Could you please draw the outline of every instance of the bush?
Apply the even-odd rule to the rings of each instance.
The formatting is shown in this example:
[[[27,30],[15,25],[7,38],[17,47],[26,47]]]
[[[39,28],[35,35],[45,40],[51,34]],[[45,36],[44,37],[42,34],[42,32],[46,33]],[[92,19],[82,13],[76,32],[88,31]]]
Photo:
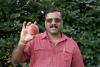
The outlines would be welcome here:
[[[24,20],[28,21],[32,21],[33,22],[36,20],[38,23],[40,30],[40,32],[43,32],[45,30],[44,25],[44,17],[45,11],[46,11],[51,7],[58,7],[64,14],[63,21],[64,19],[64,27],[63,32],[67,35],[73,37],[77,42],[81,50],[82,54],[84,58],[85,66],[88,67],[98,67],[100,64],[100,45],[99,47],[100,41],[100,22],[99,24],[100,18],[100,2],[97,0],[66,0],[68,1],[64,0],[59,1],[57,0],[22,0],[1,0],[0,3],[0,38],[0,67],[10,67],[11,65],[11,54],[14,48],[17,44],[18,42],[21,29],[22,24]],[[27,64],[23,65],[26,67],[27,67]]]

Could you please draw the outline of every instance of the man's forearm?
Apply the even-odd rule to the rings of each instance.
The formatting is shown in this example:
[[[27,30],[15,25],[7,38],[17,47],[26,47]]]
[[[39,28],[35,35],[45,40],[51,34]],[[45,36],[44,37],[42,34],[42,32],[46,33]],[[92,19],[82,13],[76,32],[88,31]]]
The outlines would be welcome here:
[[[15,48],[12,54],[12,62],[14,63],[18,63],[20,60],[23,54],[24,48],[25,48],[25,44],[20,42],[19,42],[18,46]]]

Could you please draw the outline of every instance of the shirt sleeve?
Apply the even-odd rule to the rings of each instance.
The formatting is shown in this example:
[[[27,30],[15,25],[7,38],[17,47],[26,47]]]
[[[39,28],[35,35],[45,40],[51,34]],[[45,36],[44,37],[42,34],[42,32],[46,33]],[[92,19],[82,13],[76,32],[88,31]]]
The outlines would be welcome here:
[[[84,65],[81,53],[79,48],[77,44],[77,43],[74,42],[75,46],[73,51],[72,60],[71,67],[84,67]]]

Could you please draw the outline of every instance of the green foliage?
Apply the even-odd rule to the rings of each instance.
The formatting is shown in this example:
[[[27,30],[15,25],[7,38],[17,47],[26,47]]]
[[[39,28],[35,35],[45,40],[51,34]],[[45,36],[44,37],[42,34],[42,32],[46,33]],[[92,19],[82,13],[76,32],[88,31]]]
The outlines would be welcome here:
[[[11,63],[11,54],[14,48],[17,44],[18,42],[21,29],[22,24],[24,20],[28,21],[32,21],[33,22],[36,20],[38,23],[39,29],[40,27],[40,32],[42,32],[45,30],[44,25],[44,15],[47,10],[51,7],[57,7],[62,11],[64,15],[63,19],[64,21],[64,25],[63,32],[67,35],[73,37],[77,42],[80,48],[84,59],[85,65],[87,67],[99,67],[100,63],[100,45],[99,47],[100,41],[100,6],[100,1],[98,0],[58,0],[60,1],[56,0],[0,0],[0,67],[10,67]],[[24,64],[24,67],[27,67],[27,64]]]

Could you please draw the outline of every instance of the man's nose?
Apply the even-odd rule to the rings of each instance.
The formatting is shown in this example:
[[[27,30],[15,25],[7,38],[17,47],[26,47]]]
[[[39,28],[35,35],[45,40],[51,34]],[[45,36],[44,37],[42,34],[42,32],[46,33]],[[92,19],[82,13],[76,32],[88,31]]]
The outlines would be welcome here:
[[[53,19],[51,24],[56,24],[55,20]]]

